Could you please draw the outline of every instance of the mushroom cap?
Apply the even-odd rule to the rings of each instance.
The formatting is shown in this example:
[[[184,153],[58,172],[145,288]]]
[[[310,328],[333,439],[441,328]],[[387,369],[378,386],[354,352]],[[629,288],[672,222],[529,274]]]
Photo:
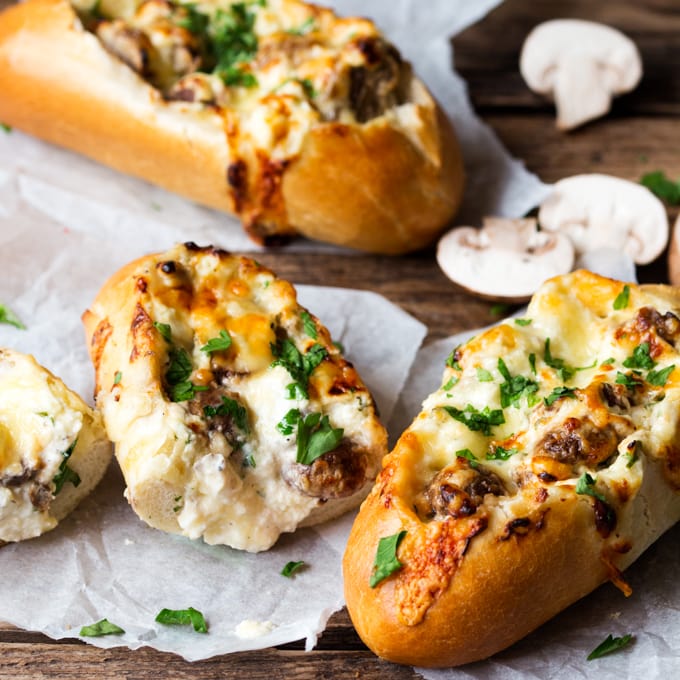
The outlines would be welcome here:
[[[657,258],[667,246],[669,229],[666,211],[662,203],[645,187],[634,182],[606,175],[596,174],[582,174],[561,180],[555,184],[553,192],[540,206],[538,219],[542,229],[566,234],[572,241],[577,254],[604,247],[618,249],[626,253],[638,264],[647,264]]]
[[[546,279],[570,271],[574,261],[574,249],[569,239],[561,234],[538,231],[536,219],[524,219],[486,218],[482,229],[466,226],[454,228],[440,239],[437,251],[437,261],[446,276],[458,285],[479,297],[507,302],[526,302]]]
[[[598,23],[574,19],[558,19],[543,23],[534,28],[526,39],[520,57],[520,71],[530,89],[544,95],[552,96],[556,103],[559,128],[569,129],[605,114],[609,111],[612,96],[632,90],[638,83],[642,75],[642,61],[638,50],[632,40],[616,29]]]

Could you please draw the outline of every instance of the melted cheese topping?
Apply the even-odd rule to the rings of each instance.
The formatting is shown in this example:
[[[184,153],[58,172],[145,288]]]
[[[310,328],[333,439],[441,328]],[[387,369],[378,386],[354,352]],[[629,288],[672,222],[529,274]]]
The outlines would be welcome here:
[[[125,474],[130,502],[151,525],[191,537],[255,552],[270,547],[282,532],[294,530],[315,509],[338,498],[358,494],[372,480],[385,449],[385,432],[377,420],[370,394],[330,341],[327,331],[298,305],[292,286],[251,260],[193,246],[156,256],[131,279],[140,295],[131,327],[132,352],[126,349],[118,355],[121,360],[131,357],[130,366],[111,364],[112,372],[99,380],[98,406],[102,407],[110,436],[117,442],[116,453]],[[342,428],[342,439],[332,447],[338,458],[322,457],[310,465],[298,463],[298,418],[292,417],[290,431],[283,434],[280,424],[294,408],[304,417],[314,413],[327,417],[331,428]],[[307,393],[290,387],[304,380],[276,361],[282,342],[293,346],[301,359],[321,351],[324,359],[308,373]],[[190,365],[183,379],[196,389],[178,397],[172,375],[181,351]],[[231,341],[227,348],[207,353],[205,345],[226,333]],[[161,502],[141,502],[168,484],[173,492]],[[215,413],[227,399],[233,411]]]
[[[425,399],[422,410],[385,463],[385,494],[396,493],[411,537],[404,540],[400,554],[405,563],[396,596],[402,619],[411,626],[421,620],[433,599],[427,594],[449,581],[470,539],[484,531],[494,532],[498,540],[540,530],[546,513],[554,505],[577,499],[581,512],[591,507],[592,527],[602,538],[602,558],[612,566],[614,557],[627,565],[673,520],[680,503],[680,448],[677,444],[680,428],[680,299],[673,288],[626,285],[582,271],[548,281],[531,300],[525,319],[510,320],[479,335],[450,353],[441,388]],[[433,564],[419,565],[419,541],[450,541],[450,564],[443,571]],[[650,491],[647,479],[659,478],[659,469],[668,487],[663,493]],[[625,591],[629,587],[617,576],[612,576]],[[639,494],[644,496],[643,503],[631,503]]]
[[[37,536],[57,525],[57,521],[50,513],[50,506],[56,490],[54,480],[65,460],[65,454],[76,442],[89,409],[75,394],[68,392],[61,382],[37,364],[33,358],[7,349],[0,349],[0,541],[16,541]]]
[[[255,238],[287,228],[280,192],[280,178],[287,164],[300,153],[309,130],[327,121],[356,125],[386,115],[394,126],[412,126],[408,113],[416,94],[411,91],[412,75],[394,47],[387,43],[370,20],[359,18],[338,18],[332,11],[297,0],[245,0],[204,0],[195,4],[173,0],[96,0],[72,0],[86,28],[97,35],[105,49],[133,69],[159,93],[159,103],[190,116],[207,110],[222,117],[230,151],[229,185],[235,208]]]

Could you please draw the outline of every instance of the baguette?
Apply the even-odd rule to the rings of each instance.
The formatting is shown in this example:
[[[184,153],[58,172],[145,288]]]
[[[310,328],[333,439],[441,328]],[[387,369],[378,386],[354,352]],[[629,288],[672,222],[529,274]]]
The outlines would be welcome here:
[[[384,461],[382,472],[353,525],[344,560],[345,593],[349,614],[360,636],[375,653],[394,662],[424,666],[454,666],[484,659],[509,646],[609,579],[627,595],[632,592],[621,573],[658,537],[680,519],[680,289],[663,286],[624,284],[583,271],[549,280],[535,295],[524,319],[504,322],[454,349],[447,363],[442,387],[427,398],[420,413]]]
[[[111,459],[112,447],[106,436],[100,417],[60,380],[38,364],[33,357],[5,348],[0,350],[0,544],[36,537],[56,527],[100,481]]]
[[[282,533],[329,520],[358,505],[370,489],[386,449],[386,432],[378,420],[373,400],[354,368],[343,357],[323,325],[297,303],[295,288],[252,260],[190,243],[131,263],[108,280],[83,318],[96,374],[96,400],[127,484],[126,497],[142,521],[161,530],[253,552],[269,549]]]
[[[117,1],[26,0],[0,13],[0,121],[217,209],[237,214],[249,235],[260,244],[275,245],[296,234],[372,252],[397,254],[427,246],[450,220],[460,204],[463,182],[462,161],[452,126],[420,80],[369,20],[337,17],[329,10],[296,0],[235,3],[231,0],[209,0],[194,5],[176,0]]]

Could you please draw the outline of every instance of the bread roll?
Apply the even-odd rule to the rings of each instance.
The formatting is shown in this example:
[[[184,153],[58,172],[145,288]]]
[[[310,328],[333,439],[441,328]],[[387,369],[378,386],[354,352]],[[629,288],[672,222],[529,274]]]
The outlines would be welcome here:
[[[38,364],[33,357],[4,348],[0,350],[0,543],[14,542],[38,536],[56,527],[100,481],[110,461],[112,452],[99,416],[60,380]]]
[[[452,350],[440,388],[425,400],[422,410],[386,458],[373,490],[362,506],[351,533],[344,559],[345,592],[349,613],[360,636],[376,654],[392,661],[423,666],[453,666],[484,659],[512,644],[609,579],[627,595],[631,592],[621,572],[680,517],[680,290],[665,286],[625,284],[582,271],[549,280],[534,296],[524,319],[508,320]]]
[[[369,490],[386,449],[386,432],[378,420],[372,397],[318,320],[298,304],[293,287],[253,260],[189,243],[164,253],[144,257],[123,268],[105,284],[83,319],[96,372],[96,400],[127,484],[126,496],[135,512],[153,528],[254,552],[270,548],[281,534],[332,518],[359,504]]]
[[[462,160],[451,125],[423,84],[368,19],[338,18],[330,10],[295,0],[237,3],[215,0],[192,4],[172,0],[114,1],[27,0],[0,13],[0,121],[181,194],[207,206],[237,214],[250,236],[260,244],[276,244],[295,234],[373,252],[397,255],[429,244],[457,211],[463,186]]]

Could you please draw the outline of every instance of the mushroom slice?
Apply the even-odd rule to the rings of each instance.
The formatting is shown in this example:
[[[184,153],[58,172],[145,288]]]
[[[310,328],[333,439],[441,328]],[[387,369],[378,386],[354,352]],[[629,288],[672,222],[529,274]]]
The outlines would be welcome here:
[[[484,298],[509,302],[525,302],[547,278],[569,272],[574,262],[574,249],[569,239],[562,234],[539,231],[535,219],[485,218],[482,230],[467,226],[454,228],[440,239],[437,252],[437,260],[444,273],[455,283],[472,293]]]
[[[536,92],[554,98],[557,111],[557,128],[569,130],[608,113],[612,97],[634,89],[642,77],[642,64],[640,55],[634,43],[621,32],[606,25],[581,20],[559,19],[543,23],[534,28],[525,41],[520,58],[520,71],[529,88]]]
[[[667,246],[669,227],[665,207],[648,189],[636,183],[607,175],[593,174],[583,174],[561,180],[554,185],[554,191],[541,205],[538,217],[541,228],[553,232],[560,231],[572,239],[577,255],[599,248],[612,248],[625,252],[638,264],[648,264],[659,256]]]

